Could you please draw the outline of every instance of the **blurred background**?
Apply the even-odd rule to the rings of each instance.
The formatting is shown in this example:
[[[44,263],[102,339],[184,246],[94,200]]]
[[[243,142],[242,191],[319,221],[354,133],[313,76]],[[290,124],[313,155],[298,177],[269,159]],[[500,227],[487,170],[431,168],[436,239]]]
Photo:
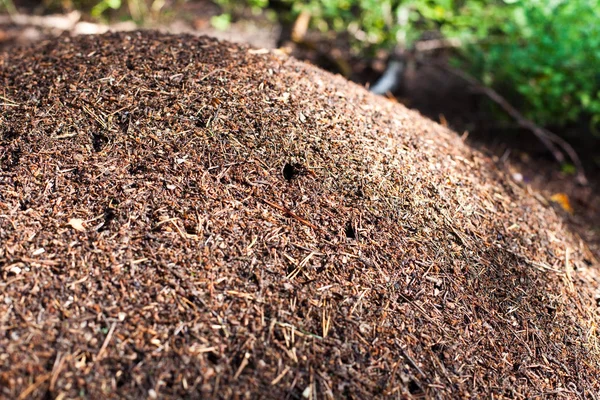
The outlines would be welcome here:
[[[212,0],[0,0],[0,49],[10,55],[11,48],[62,34],[87,34],[118,30],[153,29],[174,33],[205,34],[262,48],[279,48],[298,58],[345,77],[420,112],[434,120],[455,130],[471,145],[487,153],[520,184],[532,186],[595,246],[600,242],[600,59],[600,0]]]

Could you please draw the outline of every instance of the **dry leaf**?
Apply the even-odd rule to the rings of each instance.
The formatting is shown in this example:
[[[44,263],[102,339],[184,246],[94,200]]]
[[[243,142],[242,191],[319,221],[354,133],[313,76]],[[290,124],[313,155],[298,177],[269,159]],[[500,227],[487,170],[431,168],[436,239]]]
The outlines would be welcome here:
[[[81,219],[75,218],[71,218],[70,220],[69,218],[68,224],[76,230],[81,232],[85,232],[86,230],[83,225],[83,220]]]
[[[564,193],[557,193],[550,197],[551,201],[558,204],[561,208],[567,212],[572,214],[573,212],[573,208],[571,207],[568,195]]]

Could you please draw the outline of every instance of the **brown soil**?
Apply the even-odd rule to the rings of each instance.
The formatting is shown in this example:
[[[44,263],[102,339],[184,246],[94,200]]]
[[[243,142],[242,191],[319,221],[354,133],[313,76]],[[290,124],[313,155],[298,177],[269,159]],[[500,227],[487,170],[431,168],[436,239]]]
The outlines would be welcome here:
[[[600,284],[596,261],[583,241],[568,231],[556,211],[513,182],[492,160],[466,146],[455,133],[341,78],[279,54],[192,36],[165,36],[148,32],[57,39],[0,56],[1,104],[0,129],[0,347],[0,398],[242,398],[465,398],[597,398],[600,394],[599,316],[593,293]]]

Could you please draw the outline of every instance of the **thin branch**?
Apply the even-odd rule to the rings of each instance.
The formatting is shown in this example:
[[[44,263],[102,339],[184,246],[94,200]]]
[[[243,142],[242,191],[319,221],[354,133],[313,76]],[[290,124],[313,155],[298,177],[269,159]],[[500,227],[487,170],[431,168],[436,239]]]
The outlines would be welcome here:
[[[419,41],[414,44],[414,49],[418,52],[423,52],[436,50],[441,49],[462,47],[464,44],[460,39],[452,38],[447,39],[434,39]]]
[[[290,210],[278,204],[272,202],[265,199],[259,198],[259,200],[268,205],[272,207],[281,211],[288,216],[293,218],[302,224],[311,228],[315,230],[315,231],[324,232],[321,228],[315,225],[306,219],[299,216]]]
[[[572,146],[562,138],[556,134],[546,129],[541,127],[525,117],[503,97],[493,89],[483,85],[475,78],[464,72],[445,65],[437,64],[433,64],[459,77],[467,82],[485,95],[497,104],[518,123],[520,127],[530,130],[548,149],[558,162],[562,163],[566,160],[563,151],[566,153],[577,169],[577,174],[576,178],[579,183],[583,185],[587,185],[588,181],[585,175],[583,164]]]

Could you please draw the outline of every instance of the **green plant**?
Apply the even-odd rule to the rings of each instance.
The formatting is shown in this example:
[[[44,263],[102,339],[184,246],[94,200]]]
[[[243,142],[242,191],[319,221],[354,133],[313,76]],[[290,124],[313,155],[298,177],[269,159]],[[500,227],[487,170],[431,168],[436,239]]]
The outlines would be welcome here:
[[[16,9],[13,1],[11,0],[1,0],[0,3],[0,11],[6,10],[6,11],[9,15],[13,15],[16,14]]]
[[[45,0],[43,3],[45,12],[66,12],[74,10],[79,10],[85,13],[89,13],[92,18],[99,20],[105,20],[118,16],[121,18],[130,19],[138,23],[142,23],[156,20],[164,10],[166,4],[166,0]],[[0,2],[10,2],[13,0],[0,0]]]
[[[447,35],[458,35],[462,26],[470,27],[471,41],[461,49],[461,65],[470,71],[487,85],[498,89],[520,104],[521,111],[529,118],[541,124],[559,126],[585,118],[593,124],[600,122],[600,74],[595,66],[600,65],[600,0],[581,0],[555,1],[530,0],[495,6],[496,15],[501,17],[490,22],[481,11],[472,15],[476,18],[464,25],[456,24],[445,27],[442,31]],[[485,21],[479,25],[488,29],[482,33],[473,30],[476,20]],[[464,17],[458,17],[454,22],[465,21]]]
[[[231,23],[231,14],[227,13],[223,13],[223,14],[211,17],[211,25],[218,30],[224,31],[224,30],[228,29]]]
[[[269,0],[246,0],[242,1],[228,0],[214,0],[222,9],[224,13],[213,20],[217,22],[214,26],[218,29],[220,29],[225,20],[230,22],[233,16],[242,13],[246,9],[250,9],[252,12],[257,13],[269,7]],[[289,1],[285,0],[283,1],[289,4]]]
[[[117,10],[122,6],[122,0],[101,0],[93,7],[91,11],[91,15],[96,18],[100,18],[108,9]]]
[[[454,63],[508,98],[524,115],[540,124],[551,126],[561,126],[584,119],[589,122],[591,133],[600,131],[600,74],[595,67],[600,65],[600,0],[310,0],[306,1],[290,0],[267,1],[263,0],[246,0],[253,8],[287,4],[291,20],[304,10],[310,11],[313,28],[326,32],[348,32],[351,41],[357,49],[391,48],[399,44],[408,48],[425,36],[452,39],[462,45],[456,49]],[[217,0],[228,11],[241,3],[231,0]]]

